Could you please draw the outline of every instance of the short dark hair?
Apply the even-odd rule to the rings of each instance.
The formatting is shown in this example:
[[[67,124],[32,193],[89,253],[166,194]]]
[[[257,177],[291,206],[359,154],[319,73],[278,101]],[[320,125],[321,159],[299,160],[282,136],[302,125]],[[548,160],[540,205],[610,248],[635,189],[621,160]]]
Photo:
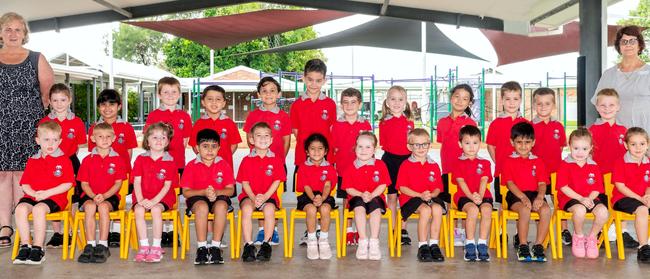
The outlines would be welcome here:
[[[49,93],[50,99],[54,93],[62,93],[66,95],[70,100],[71,98],[71,94],[70,89],[66,84],[62,83],[56,83],[55,85],[54,83],[50,89]]]
[[[304,69],[304,73],[305,75],[310,72],[316,72],[320,73],[324,76],[325,76],[327,71],[327,67],[324,61],[320,60],[322,59],[315,58],[310,60],[306,62]]]
[[[102,90],[97,98],[96,103],[97,105],[101,105],[102,103],[117,104],[121,104],[121,98],[119,93],[114,89],[106,89]]]
[[[215,130],[211,129],[202,129],[197,133],[197,137],[196,139],[197,145],[199,145],[204,142],[216,142],[219,146],[220,142],[220,138],[219,135]]]
[[[470,99],[468,107],[464,111],[467,115],[471,117],[472,116],[472,112],[471,107],[474,101],[474,93],[472,87],[467,84],[459,84],[452,88],[451,92],[450,97],[453,96],[454,93],[459,90],[464,90],[468,92],[470,96]]]
[[[216,91],[221,93],[223,98],[225,99],[225,93],[226,93],[225,89],[218,85],[210,85],[205,88],[204,89],[201,94],[201,100],[203,100],[209,91]]]
[[[270,76],[266,76],[261,79],[260,80],[257,85],[257,92],[259,93],[262,87],[266,85],[268,83],[273,83],[276,87],[278,92],[281,92],[281,88],[280,84],[277,80]]]
[[[255,130],[260,129],[266,129],[271,130],[271,128],[266,122],[262,121],[256,123],[251,127],[250,132],[252,134],[254,134]]]
[[[521,86],[518,82],[514,81],[510,81],[503,84],[502,85],[500,89],[501,97],[503,97],[506,91],[518,91],[520,94],[520,96],[522,92],[522,88]]]
[[[540,96],[546,96],[548,95],[553,96],[553,100],[555,103],[555,92],[553,89],[546,87],[539,87],[541,88],[537,88],[533,93],[533,98]]]
[[[464,136],[468,136],[472,137],[475,136],[480,138],[481,136],[481,132],[479,128],[475,126],[471,125],[466,125],[462,127],[459,132],[459,140],[461,143]]]
[[[535,138],[534,128],[533,127],[530,123],[526,122],[521,122],[516,124],[512,126],[510,138],[511,140],[515,140],[517,138],[522,137],[526,139],[530,139],[534,140]]]
[[[356,97],[361,104],[362,102],[362,94],[359,90],[349,87],[351,88],[347,88],[341,92],[341,102],[343,99],[343,97]]]
[[[319,133],[313,133],[306,138],[304,142],[304,148],[305,152],[308,152],[309,146],[310,146],[312,142],[318,142],[322,143],[325,149],[326,155],[329,150],[329,145],[326,137],[323,135]]]
[[[620,55],[621,53],[620,46],[620,42],[622,38],[623,35],[633,36],[636,37],[638,43],[639,49],[638,55],[639,54],[640,55],[645,48],[645,42],[642,33],[642,31],[638,26],[634,25],[630,25],[622,28],[617,31],[614,46],[616,50]]]

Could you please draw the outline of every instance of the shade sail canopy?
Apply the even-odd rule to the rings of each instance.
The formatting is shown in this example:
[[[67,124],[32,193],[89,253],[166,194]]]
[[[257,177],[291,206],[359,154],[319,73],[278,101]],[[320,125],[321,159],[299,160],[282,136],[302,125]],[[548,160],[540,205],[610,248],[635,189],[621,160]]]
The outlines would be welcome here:
[[[421,51],[421,22],[412,20],[386,17],[379,17],[379,18],[337,33],[307,41],[274,48],[246,53],[243,54],[257,54],[295,51],[348,46],[362,46],[414,51]],[[449,55],[483,60],[483,59],[467,51],[452,41],[433,23],[426,23],[426,52],[431,53]]]
[[[254,12],[224,16],[196,19],[160,21],[144,21],[126,22],[129,24],[170,34],[200,43],[214,49],[221,49],[229,46],[263,37],[306,27],[347,16],[352,14],[344,12],[325,10],[264,10]]]

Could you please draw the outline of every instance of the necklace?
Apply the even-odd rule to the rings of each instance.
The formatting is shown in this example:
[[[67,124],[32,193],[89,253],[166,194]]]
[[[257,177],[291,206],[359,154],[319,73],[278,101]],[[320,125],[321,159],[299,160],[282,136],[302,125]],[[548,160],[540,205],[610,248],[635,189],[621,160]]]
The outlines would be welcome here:
[[[625,80],[626,81],[627,81],[633,76],[636,71],[637,70],[643,66],[643,62],[641,60],[637,59],[634,64],[630,67],[628,67],[632,70],[628,71],[623,71],[623,67],[622,63],[620,63],[618,68],[620,73],[622,74]]]

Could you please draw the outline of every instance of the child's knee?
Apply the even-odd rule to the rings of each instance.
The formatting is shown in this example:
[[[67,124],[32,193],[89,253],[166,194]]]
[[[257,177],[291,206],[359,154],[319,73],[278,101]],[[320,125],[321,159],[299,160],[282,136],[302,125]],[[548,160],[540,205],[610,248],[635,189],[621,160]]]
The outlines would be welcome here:
[[[112,207],[109,202],[102,202],[97,208],[100,213],[107,213],[111,211]]]
[[[587,211],[585,207],[580,205],[576,205],[571,208],[571,210],[574,215],[583,216],[587,213]]]
[[[331,206],[328,204],[322,204],[319,209],[319,211],[323,214],[329,214],[331,210]]]
[[[645,216],[646,221],[649,214],[649,210],[647,206],[640,206],[636,209],[635,213],[637,217],[642,216],[642,217]]]
[[[217,201],[216,201],[213,207],[213,213],[222,212],[226,212],[228,208],[228,206],[227,202],[219,200]]]
[[[474,219],[477,215],[478,216],[479,211],[478,207],[474,204],[467,203],[469,204],[465,205],[464,210],[467,213],[468,217],[473,217]]]
[[[193,212],[196,214],[203,215],[207,215],[208,213],[208,205],[204,202],[198,202],[196,203],[195,203],[192,209],[192,213]]]
[[[550,208],[547,204],[543,204],[539,209],[538,212],[540,215],[540,217],[544,217],[547,218],[551,216],[551,212]]]
[[[443,209],[442,206],[439,205],[434,203],[431,207],[431,215],[434,217],[441,217],[443,213]]]
[[[15,209],[14,212],[16,216],[25,216],[29,214],[31,210],[31,206],[28,205],[24,203],[20,203],[22,204],[18,204]]]
[[[597,219],[604,221],[608,219],[609,217],[609,212],[605,206],[601,205],[597,205],[593,211],[593,212]]]
[[[32,214],[35,216],[45,216],[48,212],[49,214],[49,208],[46,204],[42,203],[39,203],[35,205],[32,210]]]

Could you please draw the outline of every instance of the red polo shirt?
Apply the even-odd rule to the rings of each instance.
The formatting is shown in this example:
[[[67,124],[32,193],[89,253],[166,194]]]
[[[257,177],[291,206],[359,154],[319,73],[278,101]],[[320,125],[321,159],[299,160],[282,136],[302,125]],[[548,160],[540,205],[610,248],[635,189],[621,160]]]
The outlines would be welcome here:
[[[612,172],[614,168],[614,163],[620,159],[627,151],[624,146],[626,129],[627,128],[617,123],[611,125],[603,121],[599,117],[594,124],[588,128],[592,135],[594,148],[593,149],[593,159],[598,165],[602,173],[604,174]]]
[[[304,187],[309,186],[313,192],[317,191],[330,196],[330,193],[323,193],[324,188],[327,181],[330,181],[330,190],[335,189],[337,182],[337,174],[333,165],[326,161],[323,161],[320,166],[315,165],[309,159],[303,163],[298,170],[296,192],[304,192]]]
[[[172,185],[161,201],[163,203],[170,209],[176,204],[176,195],[175,190],[178,186],[178,169],[172,156],[167,152],[161,157],[156,160],[152,160],[149,150],[136,158],[131,178],[130,179],[132,184],[135,177],[141,177],[141,183],[142,195],[144,199],[152,199],[159,194],[163,187],[165,182],[170,181]],[[133,195],[136,203],[138,202],[136,195]]]
[[[197,146],[196,138],[199,131],[206,129],[211,129],[217,132],[220,138],[220,148],[217,155],[224,159],[232,168],[233,164],[233,154],[231,151],[231,146],[236,145],[242,141],[238,128],[234,121],[224,114],[221,114],[216,120],[204,115],[196,121],[193,127],[189,141],[189,145],[193,147]]]
[[[275,181],[286,181],[286,174],[284,170],[284,165],[282,160],[269,150],[264,158],[258,155],[255,149],[253,149],[250,154],[243,158],[239,168],[236,180],[239,183],[248,182],[254,195],[261,194],[265,194]],[[239,202],[248,197],[252,199],[253,201],[255,197],[249,197],[243,189],[238,198]],[[269,198],[276,200],[278,207],[281,205],[276,191]]]
[[[399,117],[396,117],[388,114],[379,124],[379,142],[385,152],[388,152],[397,155],[408,155],[411,153],[407,147],[407,137],[409,132],[414,129],[414,122],[403,115]]]
[[[235,181],[232,167],[224,160],[220,157],[218,155],[210,166],[205,165],[199,156],[194,160],[190,161],[185,168],[180,183],[181,188],[198,190],[207,189],[210,185],[216,190],[223,190],[226,186],[230,185],[234,188]]]
[[[495,146],[495,169],[494,176],[496,177],[502,174],[503,169],[503,165],[507,158],[509,156],[515,151],[510,141],[511,130],[514,125],[521,122],[527,122],[527,120],[520,115],[513,119],[513,118],[507,115],[502,115],[497,118],[490,124],[487,135],[486,142],[489,145]]]
[[[502,174],[503,178],[502,182],[505,184],[509,181],[511,181],[518,187],[520,191],[537,191],[538,187],[538,183],[543,182],[547,184],[549,183],[549,176],[545,169],[545,165],[543,161],[533,154],[529,154],[529,158],[523,158],[515,153],[508,157],[505,162],[503,172]]]
[[[121,181],[127,178],[126,172],[123,161],[117,153],[112,148],[106,157],[102,157],[95,147],[92,152],[83,159],[77,176],[77,180],[88,183],[93,193],[98,194],[103,194],[110,190],[115,184],[116,181]],[[119,191],[114,194],[120,200]],[[81,197],[87,196],[85,192],[82,192]]]
[[[597,191],[602,194],[605,192],[603,181],[603,177],[598,166],[594,161],[590,159],[581,167],[568,155],[561,163],[557,173],[557,185],[559,209],[564,209],[567,202],[571,200],[562,190],[563,186],[567,186],[578,194],[584,197],[588,197],[593,191]]]
[[[442,145],[440,151],[441,157],[442,173],[448,173],[452,171],[454,165],[460,156],[463,154],[462,149],[459,144],[460,138],[459,134],[461,128],[467,125],[477,126],[476,122],[470,117],[464,113],[454,119],[451,115],[439,120],[437,126],[436,137],[436,141]]]
[[[478,193],[480,189],[481,180],[484,176],[488,178],[488,183],[492,182],[493,178],[491,174],[491,164],[488,160],[478,157],[474,159],[470,159],[461,154],[452,170],[452,176],[456,185],[458,185],[456,178],[462,178],[467,185],[468,188],[471,193]],[[457,191],[454,195],[454,200],[457,205],[459,200],[462,197],[467,197],[460,187],[458,186]],[[484,193],[484,198],[492,198],[489,185]]]
[[[133,127],[127,122],[125,122],[118,117],[117,121],[111,124],[115,134],[115,139],[111,146],[115,152],[117,152],[123,160],[127,173],[131,173],[131,157],[128,152],[130,150],[137,147],[138,145],[135,133]],[[93,134],[94,124],[89,128],[88,135],[89,136],[88,143],[88,151],[91,152],[96,145],[89,137]],[[105,122],[101,119],[101,117],[97,123]]]
[[[62,121],[58,119],[54,113],[51,113],[39,121],[39,124],[48,121],[52,120],[57,122],[62,128],[61,135],[61,142],[59,147],[67,158],[75,154],[78,150],[78,146],[82,144],[86,143],[86,133],[85,126],[82,120],[78,117],[76,117],[74,113],[68,112],[66,118]]]
[[[330,149],[332,149],[335,156],[335,161],[336,169],[339,173],[340,176],[344,170],[351,166],[353,161],[356,159],[355,148],[357,136],[363,131],[372,131],[372,129],[369,122],[359,116],[355,122],[351,124],[342,118],[339,118],[332,126],[332,142],[330,142]]]
[[[249,133],[253,125],[259,122],[263,121],[271,127],[273,140],[269,150],[281,157],[284,164],[284,154],[285,154],[283,138],[285,136],[290,136],[292,132],[291,125],[291,121],[287,113],[276,106],[275,108],[268,110],[263,106],[249,113],[246,119],[243,129],[245,132]]]
[[[383,161],[376,159],[372,159],[367,163],[362,165],[359,161],[355,160],[351,166],[343,172],[343,177],[342,190],[351,189],[356,189],[357,191],[364,192],[366,191],[371,192],[381,185],[389,185],[391,182],[387,168]],[[385,195],[381,193],[380,197],[385,201]],[[348,195],[347,200],[349,201],[353,196]]]
[[[322,92],[316,101],[311,100],[307,93],[303,93],[292,105],[290,110],[291,128],[296,129],[298,134],[296,143],[294,164],[298,165],[306,160],[306,155],[303,144],[307,137],[313,133],[322,133],[331,143],[331,127],[336,119],[336,103]]]
[[[149,113],[147,117],[143,132],[150,125],[157,122],[164,122],[170,124],[174,130],[174,135],[170,140],[168,152],[173,157],[177,167],[177,169],[182,169],[185,165],[185,150],[184,139],[189,138],[192,130],[192,121],[190,115],[181,109],[172,110],[159,108]]]
[[[638,195],[644,196],[647,189],[650,185],[650,160],[646,157],[644,157],[641,163],[634,162],[630,154],[626,153],[623,157],[617,160],[614,165],[614,169],[612,175],[612,183],[616,183],[616,182],[625,184],[625,186]],[[612,201],[612,203],[615,203],[622,198],[627,197],[619,191],[617,187],[614,187]]]
[[[396,187],[399,191],[401,187],[407,187],[416,192],[421,193],[427,190],[433,192],[436,188],[443,192],[443,187],[440,168],[436,162],[429,158],[428,157],[426,163],[421,163],[417,161],[412,157],[404,161],[400,167],[396,184]],[[402,206],[412,198],[412,197],[400,192],[399,199],[400,205]]]
[[[532,122],[534,129],[536,140],[532,152],[540,157],[544,162],[548,173],[557,172],[562,160],[562,148],[567,145],[566,140],[566,136],[564,128],[559,121],[552,119],[547,123],[546,123],[538,118],[534,118]]]
[[[35,191],[42,191],[54,188],[64,183],[75,183],[74,173],[70,159],[58,148],[56,151],[46,157],[42,157],[41,151],[28,159],[26,166],[20,181],[21,186],[27,184]],[[67,195],[67,191],[62,193],[48,197],[58,205],[61,210],[65,209],[68,203]],[[22,197],[35,200],[35,198],[26,194]]]

